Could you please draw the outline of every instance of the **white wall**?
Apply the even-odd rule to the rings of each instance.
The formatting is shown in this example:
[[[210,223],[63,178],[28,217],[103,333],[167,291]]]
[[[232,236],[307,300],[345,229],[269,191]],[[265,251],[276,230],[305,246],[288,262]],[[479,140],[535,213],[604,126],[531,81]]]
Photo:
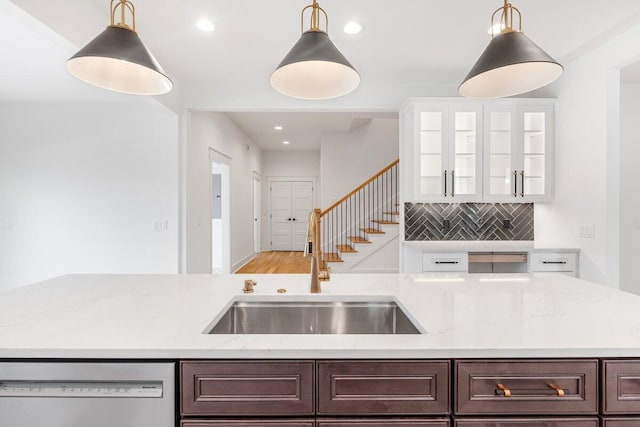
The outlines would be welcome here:
[[[187,225],[187,240],[186,244],[187,256],[187,273],[211,273],[211,227],[210,204],[211,166],[209,162],[209,150],[213,149],[231,159],[231,256],[232,272],[253,256],[253,171],[261,173],[262,153],[260,148],[223,113],[190,112],[187,134],[187,207],[186,211]]]
[[[399,119],[374,119],[367,125],[349,132],[324,135],[322,139],[320,168],[321,184],[321,208],[325,209],[381,170],[398,158],[399,142]]]
[[[549,92],[558,98],[556,109],[556,174],[555,198],[553,203],[536,205],[535,215],[537,244],[553,246],[572,246],[581,248],[580,271],[581,278],[615,287],[619,287],[619,150],[619,68],[638,58],[640,54],[640,26],[636,26],[564,66],[565,74]],[[579,237],[580,225],[595,225],[595,239],[584,239]]]
[[[152,100],[138,100],[121,104],[58,104],[0,105],[0,291],[68,273],[176,273],[178,268],[178,122],[176,115]],[[168,220],[168,232],[154,232],[151,225],[154,220]]]
[[[262,250],[266,251],[270,250],[269,193],[269,178],[288,178],[311,177],[316,178],[316,184],[320,175],[320,151],[264,151],[263,156],[262,199],[261,246]],[[319,187],[315,189],[316,204],[319,199],[318,195],[320,191]]]
[[[633,84],[627,83],[622,85],[621,98],[621,187],[620,195],[621,207],[620,227],[621,231],[620,252],[620,289],[640,295],[640,264],[637,259],[640,252],[640,119],[640,83]]]

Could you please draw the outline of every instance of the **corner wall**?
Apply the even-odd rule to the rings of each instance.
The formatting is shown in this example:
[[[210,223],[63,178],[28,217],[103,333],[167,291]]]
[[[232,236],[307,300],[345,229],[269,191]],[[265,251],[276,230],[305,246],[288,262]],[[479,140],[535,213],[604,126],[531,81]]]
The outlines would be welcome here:
[[[619,107],[619,69],[640,57],[640,25],[637,25],[570,63],[565,64],[565,73],[561,79],[550,91],[557,98],[556,111],[556,182],[554,202],[549,204],[537,204],[535,213],[536,231],[536,244],[543,246],[577,247],[581,249],[580,268],[580,277],[615,288],[619,287],[620,202],[619,197],[620,174]],[[595,225],[595,239],[580,238],[579,229],[583,225]]]
[[[210,148],[231,159],[231,268],[232,272],[251,259],[253,253],[253,172],[262,173],[262,150],[223,113],[191,112],[187,132],[187,205],[186,214],[187,228],[186,233],[187,273],[200,273],[209,274],[211,270],[211,227],[210,198],[211,166],[209,160]]]
[[[0,291],[70,273],[178,273],[178,118],[174,113],[152,100],[123,103],[69,104],[20,104],[0,106]],[[167,221],[168,231],[152,231],[153,221]]]

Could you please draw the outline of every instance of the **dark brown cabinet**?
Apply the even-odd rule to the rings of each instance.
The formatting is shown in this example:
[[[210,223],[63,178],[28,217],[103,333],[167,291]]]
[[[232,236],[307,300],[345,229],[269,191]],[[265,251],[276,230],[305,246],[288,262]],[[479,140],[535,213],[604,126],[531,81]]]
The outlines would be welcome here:
[[[436,419],[432,420],[424,419],[377,419],[364,418],[360,419],[348,419],[350,420],[340,419],[333,420],[327,419],[318,420],[317,427],[399,427],[449,427],[450,423],[448,419]]]
[[[640,414],[640,361],[618,360],[604,360],[602,366],[603,385],[602,390],[603,414]]]
[[[445,415],[449,413],[449,385],[450,361],[318,361],[317,366],[318,398],[318,415],[347,415],[351,414],[384,415],[390,414],[409,415]]]
[[[181,423],[181,427],[281,427],[315,427],[315,424],[313,420],[196,420],[192,421],[184,421]]]
[[[635,418],[604,418],[603,420],[602,427],[636,427],[640,426],[640,417]]]
[[[558,361],[536,360],[484,360],[482,361],[457,361],[455,367],[455,413],[466,415],[490,415],[533,414],[548,415],[591,414],[596,415],[598,410],[597,394],[598,372],[598,360],[566,360]]]
[[[454,427],[599,427],[599,419],[595,417],[591,418],[568,419],[558,418],[517,418],[485,419],[479,419],[457,420]]]
[[[297,362],[282,361],[268,362],[181,362],[181,411],[183,415],[213,416],[230,415],[248,416],[269,415],[289,416],[294,415],[314,415],[313,383],[314,365],[313,361]]]

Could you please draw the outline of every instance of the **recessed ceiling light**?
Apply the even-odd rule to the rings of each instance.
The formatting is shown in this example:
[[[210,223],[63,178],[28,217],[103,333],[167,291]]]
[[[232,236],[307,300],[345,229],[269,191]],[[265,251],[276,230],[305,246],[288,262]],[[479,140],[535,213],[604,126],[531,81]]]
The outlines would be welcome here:
[[[357,34],[363,31],[364,29],[364,24],[361,23],[356,21],[349,21],[344,28],[344,32],[348,34]]]
[[[287,145],[291,144],[290,143],[290,141],[282,141],[282,144]]]
[[[209,19],[205,18],[202,18],[197,21],[196,25],[199,30],[206,32],[212,32],[215,30],[215,26]]]
[[[275,127],[274,125],[274,130],[278,131],[282,131],[283,129],[284,128],[280,125],[276,125]]]

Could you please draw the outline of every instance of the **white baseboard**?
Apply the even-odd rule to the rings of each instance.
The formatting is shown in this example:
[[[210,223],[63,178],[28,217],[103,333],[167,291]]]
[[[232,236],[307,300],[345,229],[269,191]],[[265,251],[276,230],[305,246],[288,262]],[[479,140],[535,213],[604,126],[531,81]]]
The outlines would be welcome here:
[[[254,255],[255,254],[251,253],[236,263],[232,265],[232,270],[234,274],[240,269],[250,262],[254,257]]]

